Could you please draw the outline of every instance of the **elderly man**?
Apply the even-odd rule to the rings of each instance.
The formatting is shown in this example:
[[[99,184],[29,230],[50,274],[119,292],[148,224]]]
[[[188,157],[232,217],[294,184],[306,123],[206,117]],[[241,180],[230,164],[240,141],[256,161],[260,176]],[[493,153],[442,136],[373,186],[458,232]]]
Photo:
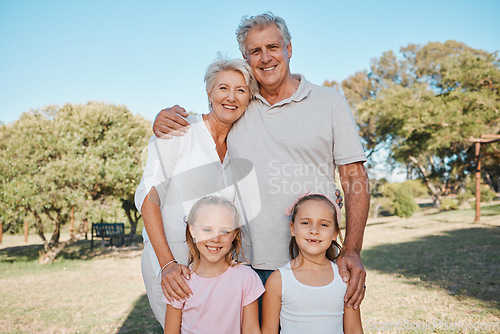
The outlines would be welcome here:
[[[312,84],[302,75],[292,74],[289,66],[292,55],[291,37],[284,19],[269,13],[243,19],[236,32],[238,43],[243,56],[249,63],[260,86],[260,93],[251,102],[246,112],[233,126],[227,140],[229,156],[249,159],[255,165],[261,196],[262,208],[260,214],[248,224],[248,236],[252,244],[248,257],[253,267],[265,281],[272,271],[289,261],[288,246],[290,238],[289,219],[284,212],[285,208],[302,193],[308,191],[334,195],[336,189],[334,168],[337,166],[345,196],[346,220],[346,231],[343,254],[338,261],[339,271],[344,281],[350,281],[345,297],[348,307],[358,307],[365,295],[365,280],[366,274],[361,261],[360,254],[369,206],[369,189],[367,175],[363,164],[366,160],[352,114],[345,98],[337,90]],[[176,106],[160,111],[152,129],[158,137],[188,131],[189,125],[184,119],[188,115],[182,107]],[[174,290],[180,295],[185,295],[177,285]]]

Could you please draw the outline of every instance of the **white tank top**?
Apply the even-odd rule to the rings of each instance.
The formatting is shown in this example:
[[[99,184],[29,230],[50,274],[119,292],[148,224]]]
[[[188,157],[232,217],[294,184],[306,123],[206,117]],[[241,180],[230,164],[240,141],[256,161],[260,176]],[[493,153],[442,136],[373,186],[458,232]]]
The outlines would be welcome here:
[[[281,274],[282,286],[282,302],[280,316],[280,323],[281,329],[280,333],[285,334],[306,334],[343,333],[343,317],[344,303],[343,299],[348,285],[341,280],[337,265],[332,262],[334,277],[333,281],[327,285],[318,287],[305,285],[297,280],[294,275],[289,262],[287,264],[279,268]]]

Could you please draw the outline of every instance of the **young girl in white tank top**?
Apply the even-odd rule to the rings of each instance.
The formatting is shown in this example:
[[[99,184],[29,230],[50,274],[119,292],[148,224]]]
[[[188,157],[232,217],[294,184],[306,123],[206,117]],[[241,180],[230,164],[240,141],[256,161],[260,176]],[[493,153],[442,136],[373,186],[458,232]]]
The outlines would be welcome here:
[[[266,283],[266,291],[263,297],[262,334],[281,332],[285,334],[302,333],[312,334],[319,333],[363,333],[359,309],[347,308],[344,304],[344,297],[347,287],[341,278],[335,261],[342,248],[336,239],[342,240],[339,227],[340,215],[340,210],[336,204],[323,195],[313,194],[300,198],[290,211],[291,217],[290,227],[292,237],[290,243],[290,255],[293,260],[271,274]]]

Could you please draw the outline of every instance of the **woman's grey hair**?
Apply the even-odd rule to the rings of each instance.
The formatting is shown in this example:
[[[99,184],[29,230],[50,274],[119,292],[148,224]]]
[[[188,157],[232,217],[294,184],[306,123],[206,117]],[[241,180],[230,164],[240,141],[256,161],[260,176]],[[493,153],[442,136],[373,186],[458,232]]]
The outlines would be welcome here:
[[[241,59],[228,59],[219,54],[217,59],[211,64],[207,68],[204,79],[206,87],[207,93],[210,94],[214,88],[217,75],[218,74],[225,71],[234,71],[238,72],[242,74],[245,80],[246,85],[249,89],[251,98],[252,98],[258,93],[259,89],[258,84],[256,80],[253,75],[251,68],[245,60]]]
[[[270,12],[268,12],[255,16],[244,16],[241,21],[236,31],[236,35],[240,50],[242,54],[246,57],[245,42],[248,33],[252,28],[257,27],[262,27],[266,26],[270,24],[274,24],[277,26],[286,45],[290,44],[291,40],[291,36],[285,21],[280,17],[275,15]]]

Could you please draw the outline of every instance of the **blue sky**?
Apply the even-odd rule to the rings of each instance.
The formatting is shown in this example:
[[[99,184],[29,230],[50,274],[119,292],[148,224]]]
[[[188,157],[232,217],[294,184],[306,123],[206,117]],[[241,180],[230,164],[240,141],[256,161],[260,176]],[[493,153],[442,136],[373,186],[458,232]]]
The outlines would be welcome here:
[[[413,1],[277,1],[225,2],[203,1],[53,1],[0,0],[0,120],[6,123],[17,119],[23,111],[51,104],[80,103],[99,101],[126,105],[134,113],[138,113],[151,120],[162,107],[178,104],[193,112],[205,113],[207,109],[203,78],[206,66],[216,58],[218,51],[229,57],[240,57],[234,33],[242,16],[271,11],[286,20],[292,35],[293,54],[291,62],[292,72],[304,74],[308,80],[321,85],[326,80],[341,80],[357,71],[368,68],[371,59],[390,49],[395,50],[410,43],[424,44],[431,41],[459,40],[473,47],[493,52],[500,49],[500,1]]]

